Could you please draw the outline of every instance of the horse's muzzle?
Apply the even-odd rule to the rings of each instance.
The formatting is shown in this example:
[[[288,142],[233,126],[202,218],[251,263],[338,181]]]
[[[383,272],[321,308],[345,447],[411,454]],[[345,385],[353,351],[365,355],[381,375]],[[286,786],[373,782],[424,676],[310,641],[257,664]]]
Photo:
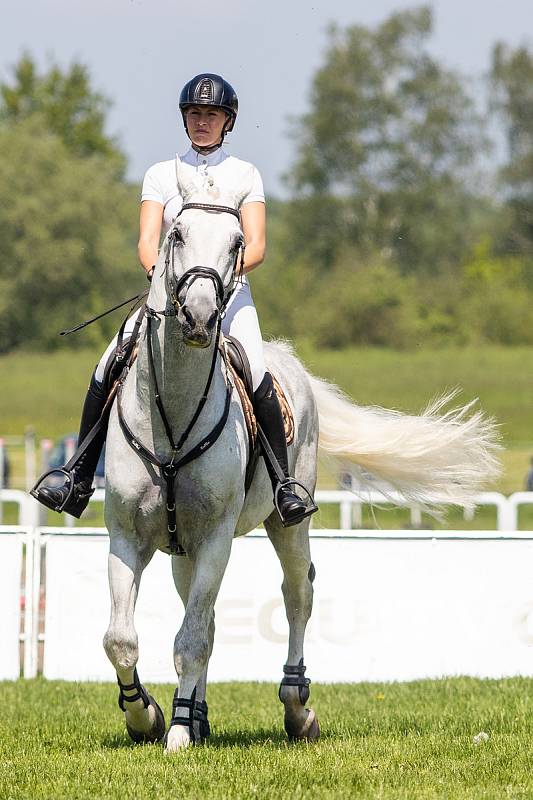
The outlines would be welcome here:
[[[210,346],[214,329],[218,318],[218,314],[216,310],[206,319],[201,320],[194,316],[185,304],[181,309],[183,317],[182,326],[183,335],[185,343],[191,346],[203,348]]]
[[[188,330],[188,326],[184,326],[183,331],[183,337],[186,344],[193,347],[205,348],[210,345],[212,338],[212,332],[204,328],[200,328],[196,327]]]

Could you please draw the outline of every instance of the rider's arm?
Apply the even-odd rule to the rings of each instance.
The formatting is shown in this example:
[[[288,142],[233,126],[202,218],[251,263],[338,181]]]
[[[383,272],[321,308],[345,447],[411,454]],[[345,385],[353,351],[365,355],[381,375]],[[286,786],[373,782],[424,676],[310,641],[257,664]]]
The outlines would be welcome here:
[[[161,232],[164,208],[162,204],[151,200],[145,200],[141,203],[140,220],[140,235],[138,245],[138,253],[140,262],[147,274],[157,261],[159,244]]]
[[[243,204],[241,207],[241,220],[245,243],[245,250],[244,273],[249,272],[261,264],[264,259],[266,247],[266,214],[265,203],[256,201]]]

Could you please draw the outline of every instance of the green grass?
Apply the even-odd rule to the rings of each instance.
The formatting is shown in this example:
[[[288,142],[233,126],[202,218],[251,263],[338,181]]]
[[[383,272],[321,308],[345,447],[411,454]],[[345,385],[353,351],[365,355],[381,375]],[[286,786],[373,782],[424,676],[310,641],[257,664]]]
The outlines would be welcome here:
[[[461,678],[400,684],[312,685],[312,703],[321,721],[322,739],[313,745],[288,745],[282,730],[282,710],[273,684],[214,684],[208,697],[213,734],[208,745],[165,757],[161,746],[133,746],[128,738],[116,702],[116,687],[108,684],[75,684],[40,680],[1,683],[2,711],[0,718],[0,796],[5,800],[19,799],[150,798],[161,800],[180,798],[256,798],[276,800],[306,798],[355,798],[407,800],[438,798],[445,800],[533,798],[533,703],[530,680],[522,678],[492,681]],[[158,686],[154,692],[167,713],[170,707],[173,686]],[[476,746],[472,738],[483,730],[489,739]]]

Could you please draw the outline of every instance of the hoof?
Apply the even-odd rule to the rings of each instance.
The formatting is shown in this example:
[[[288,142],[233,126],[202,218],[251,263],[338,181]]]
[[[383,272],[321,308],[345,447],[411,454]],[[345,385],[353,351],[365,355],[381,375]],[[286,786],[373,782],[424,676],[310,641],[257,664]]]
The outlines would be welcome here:
[[[303,725],[297,730],[285,719],[285,729],[290,741],[316,741],[320,735],[320,727],[317,718],[313,709],[305,709],[307,712],[307,717]]]
[[[167,754],[175,753],[189,747],[193,744],[186,728],[180,725],[172,725],[169,729],[164,738],[164,752]]]
[[[153,707],[155,714],[155,719],[150,730],[146,732],[140,732],[131,727],[126,718],[126,725],[127,731],[131,739],[137,744],[146,743],[154,743],[163,740],[165,734],[166,726],[163,712],[158,704],[152,696],[148,694],[149,702],[148,708]]]

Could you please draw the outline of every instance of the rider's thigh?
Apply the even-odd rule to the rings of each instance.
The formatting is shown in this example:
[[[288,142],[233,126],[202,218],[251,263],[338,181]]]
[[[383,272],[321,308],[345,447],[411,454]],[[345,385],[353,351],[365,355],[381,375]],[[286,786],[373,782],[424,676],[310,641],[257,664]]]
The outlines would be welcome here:
[[[99,361],[94,374],[96,380],[101,384],[104,380],[106,367],[117,346],[118,333],[109,344]],[[137,315],[135,314],[127,320],[124,330],[124,338],[129,338],[129,336],[132,332],[135,325]]]
[[[249,359],[252,376],[253,387],[254,391],[259,387],[266,371],[263,349],[263,342],[257,314],[253,301],[249,285],[245,283],[239,286],[227,307],[226,314],[222,322],[222,332],[235,337],[243,346]]]

